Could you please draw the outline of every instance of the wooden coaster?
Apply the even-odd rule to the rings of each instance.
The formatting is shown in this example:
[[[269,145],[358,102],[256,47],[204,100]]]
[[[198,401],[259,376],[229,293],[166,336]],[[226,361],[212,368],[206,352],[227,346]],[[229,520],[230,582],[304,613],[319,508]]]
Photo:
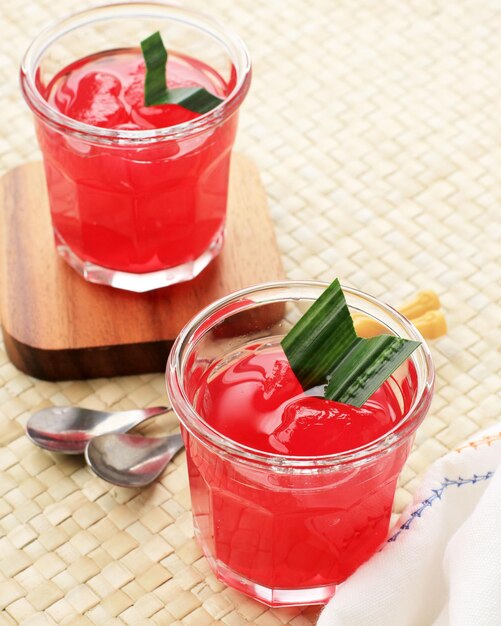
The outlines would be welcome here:
[[[77,379],[164,371],[169,349],[180,330],[190,318],[211,302],[231,292],[254,284],[283,278],[283,269],[258,170],[250,160],[240,155],[234,155],[232,164],[226,238],[223,252],[193,281],[142,294],[138,294],[88,283],[64,262],[55,251],[42,163],[27,163],[8,172],[0,182],[0,309],[3,334],[8,355],[17,368],[35,377],[50,380]]]

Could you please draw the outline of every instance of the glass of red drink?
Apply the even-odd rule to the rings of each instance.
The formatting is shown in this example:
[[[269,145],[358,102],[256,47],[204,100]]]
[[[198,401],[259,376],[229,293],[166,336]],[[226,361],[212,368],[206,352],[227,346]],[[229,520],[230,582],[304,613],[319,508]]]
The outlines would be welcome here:
[[[34,114],[37,135],[44,162],[56,247],[65,260],[89,281],[140,292],[191,279],[201,272],[223,247],[230,157],[236,131],[238,110],[248,90],[251,77],[250,59],[243,43],[235,34],[201,13],[162,3],[125,3],[97,7],[72,15],[43,31],[29,47],[21,66],[21,87],[26,100]],[[159,30],[168,49],[167,78],[169,87],[203,87],[223,100],[221,104],[202,116],[178,105],[144,106],[144,65],[139,42]]]
[[[214,572],[225,583],[269,605],[276,606],[322,603],[332,596],[337,586],[376,551],[387,536],[397,479],[411,448],[416,430],[428,411],[433,393],[434,371],[428,348],[413,325],[398,312],[374,298],[351,288],[343,290],[352,313],[366,315],[378,321],[386,332],[423,343],[361,409],[335,403],[303,392],[280,347],[281,338],[328,285],[314,282],[283,282],[253,287],[228,296],[205,309],[184,328],[175,343],[168,360],[166,376],[169,397],[180,422],[186,446],[195,533]]]

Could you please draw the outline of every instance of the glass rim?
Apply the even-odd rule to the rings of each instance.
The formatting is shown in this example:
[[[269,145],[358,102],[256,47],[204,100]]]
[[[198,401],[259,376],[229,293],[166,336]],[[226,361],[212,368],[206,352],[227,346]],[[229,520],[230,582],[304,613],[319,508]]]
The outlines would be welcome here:
[[[204,334],[223,318],[217,318],[217,314],[224,312],[228,305],[247,298],[258,291],[270,291],[280,289],[325,288],[330,284],[322,281],[299,281],[287,280],[259,284],[232,293],[216,301],[205,308],[188,322],[179,334],[170,352],[166,369],[166,381],[169,398],[173,409],[184,427],[205,445],[209,443],[223,453],[247,462],[268,465],[282,470],[297,469],[328,468],[349,465],[363,464],[385,454],[396,447],[416,430],[428,411],[433,395],[435,373],[430,351],[423,337],[412,323],[394,308],[378,299],[357,289],[343,286],[343,290],[346,295],[364,300],[381,309],[391,316],[393,321],[400,325],[411,339],[422,343],[409,358],[416,362],[419,357],[427,373],[420,379],[419,368],[416,368],[418,380],[416,397],[402,419],[389,431],[377,439],[355,449],[326,455],[296,456],[260,451],[241,444],[223,435],[206,423],[193,407],[181,383],[184,350],[194,339],[194,334],[203,323],[213,318],[213,323],[204,330]],[[263,302],[254,303],[255,306],[277,302],[297,301],[306,298],[283,297]]]
[[[48,25],[36,36],[27,49],[21,62],[20,75],[21,90],[26,101],[34,113],[46,123],[55,128],[89,140],[112,143],[117,142],[146,143],[169,139],[177,139],[200,132],[219,124],[229,117],[240,105],[249,89],[251,77],[251,60],[246,46],[240,37],[230,28],[224,26],[206,13],[171,3],[134,1],[132,2],[114,2],[98,5],[67,15]],[[73,119],[60,112],[48,103],[38,90],[34,80],[40,59],[49,46],[59,39],[62,35],[95,22],[113,20],[121,17],[145,17],[169,20],[199,29],[217,41],[226,51],[237,71],[237,80],[233,89],[219,105],[210,111],[192,120],[164,128],[141,130],[110,129],[91,125]]]

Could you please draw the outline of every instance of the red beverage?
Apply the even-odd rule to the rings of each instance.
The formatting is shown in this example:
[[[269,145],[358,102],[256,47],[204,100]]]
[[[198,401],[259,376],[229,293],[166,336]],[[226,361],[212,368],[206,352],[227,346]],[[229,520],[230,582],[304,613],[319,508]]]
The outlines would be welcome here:
[[[221,247],[225,219],[230,152],[236,129],[236,116],[226,124],[219,126],[209,136],[191,140],[193,145],[187,146],[173,139],[140,151],[132,145],[108,148],[101,146],[83,150],[78,143],[68,143],[65,137],[39,128],[39,142],[44,153],[47,180],[53,194],[52,217],[57,239],[81,259],[100,266],[133,273],[147,273],[191,263],[212,246]],[[145,67],[139,49],[103,53],[81,60],[64,69],[51,81],[44,94],[50,104],[64,114],[85,124],[124,131],[160,129],[191,121],[201,116],[176,105],[145,107],[144,102],[144,83]],[[207,66],[191,58],[175,57],[171,53],[167,71],[169,87],[203,86],[223,99],[233,88]]]
[[[189,466],[193,512],[203,543],[211,542],[215,558],[246,579],[268,587],[283,589],[305,586],[322,586],[340,583],[374,552],[386,537],[398,472],[408,452],[407,448],[397,450],[377,466],[344,473],[333,482],[332,476],[316,477],[315,489],[306,489],[308,481],[301,476],[277,475],[274,479],[276,490],[256,475],[236,472],[232,463],[222,460],[215,464],[196,440],[190,439]],[[256,345],[237,355],[231,362],[213,363],[193,391],[193,405],[202,418],[220,434],[249,448],[289,457],[322,456],[354,450],[383,436],[397,424],[411,400],[409,390],[400,390],[399,398],[394,394],[395,381],[387,381],[361,409],[305,395],[280,347],[276,345],[269,347]]]
[[[207,423],[224,436],[256,450],[289,456],[327,455],[352,450],[371,442],[386,434],[402,417],[402,409],[392,388],[396,383],[390,379],[360,408],[327,400],[319,395],[305,394],[283,351],[279,345],[258,344],[248,347],[229,364],[225,358],[224,368],[217,362],[205,372],[194,394],[194,406]],[[402,390],[403,405],[408,406],[410,398],[409,389]]]
[[[321,294],[322,286],[285,282],[277,286],[258,287],[228,298],[197,318],[181,333],[170,355],[167,373],[168,394],[182,425],[186,445],[195,532],[214,572],[223,582],[272,606],[320,603],[332,596],[336,587],[375,552],[387,536],[398,476],[413,444],[413,435],[430,404],[433,373],[424,345],[389,378],[360,409],[303,392],[279,344],[283,333],[289,326],[283,319],[283,309],[277,308],[280,299],[308,300]],[[377,319],[406,338],[416,338],[416,331],[392,317],[393,313],[380,304],[366,303],[362,293],[345,291],[349,305]]]
[[[62,41],[36,41],[27,53],[21,75],[24,94],[35,113],[37,136],[43,154],[56,246],[61,255],[87,279],[135,291],[144,291],[193,278],[220,252],[223,243],[230,158],[236,131],[238,107],[246,93],[250,79],[249,67],[243,68],[242,61],[248,60],[245,50],[224,51],[219,41],[223,38],[211,21],[200,30],[201,19],[197,14],[171,7],[137,5],[138,16],[134,19],[135,5],[112,5],[76,14],[54,29]],[[153,14],[149,35],[168,21],[164,37],[169,53],[166,71],[168,87],[203,87],[224,101],[204,116],[177,105],[144,106],[145,65],[139,48],[103,46],[102,40],[115,41],[122,28],[128,27],[127,33],[119,39],[137,45],[145,33],[143,23],[149,10]],[[85,40],[92,52],[62,66],[54,73],[51,55],[60,56],[60,48],[74,36],[79,44]],[[217,69],[195,55],[169,49],[169,36],[179,42],[180,32],[201,55],[216,59]],[[91,43],[98,36],[104,50]],[[120,16],[120,11],[127,12],[127,22]],[[66,57],[73,58],[73,45]]]

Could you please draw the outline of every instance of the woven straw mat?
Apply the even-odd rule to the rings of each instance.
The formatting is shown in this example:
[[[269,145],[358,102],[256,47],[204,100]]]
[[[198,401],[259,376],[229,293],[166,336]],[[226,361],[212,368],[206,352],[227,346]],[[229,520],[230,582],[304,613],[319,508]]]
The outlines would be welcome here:
[[[500,330],[496,325],[500,310],[499,221],[501,154],[501,4],[492,0],[234,0],[193,1],[192,5],[212,13],[241,33],[252,53],[254,68],[253,88],[242,110],[237,147],[259,163],[288,277],[329,280],[335,277],[397,305],[420,289],[431,288],[439,292],[450,328],[447,336],[430,343],[439,377],[432,409],[418,433],[415,446],[402,475],[394,507],[397,513],[408,502],[420,476],[431,462],[498,418]],[[166,403],[163,376],[155,375],[56,384],[35,380],[15,370],[2,351],[0,355],[0,623],[33,625],[148,624],[302,626],[313,624],[319,609],[269,609],[218,583],[194,541],[184,453],[179,455],[158,483],[141,492],[112,487],[91,474],[80,458],[60,458],[35,448],[23,434],[23,426],[32,411],[51,404],[123,409]],[[18,91],[17,70],[22,52],[41,27],[54,18],[86,5],[68,0],[1,0],[0,113],[0,165],[2,173],[18,164],[39,157],[29,113]]]

